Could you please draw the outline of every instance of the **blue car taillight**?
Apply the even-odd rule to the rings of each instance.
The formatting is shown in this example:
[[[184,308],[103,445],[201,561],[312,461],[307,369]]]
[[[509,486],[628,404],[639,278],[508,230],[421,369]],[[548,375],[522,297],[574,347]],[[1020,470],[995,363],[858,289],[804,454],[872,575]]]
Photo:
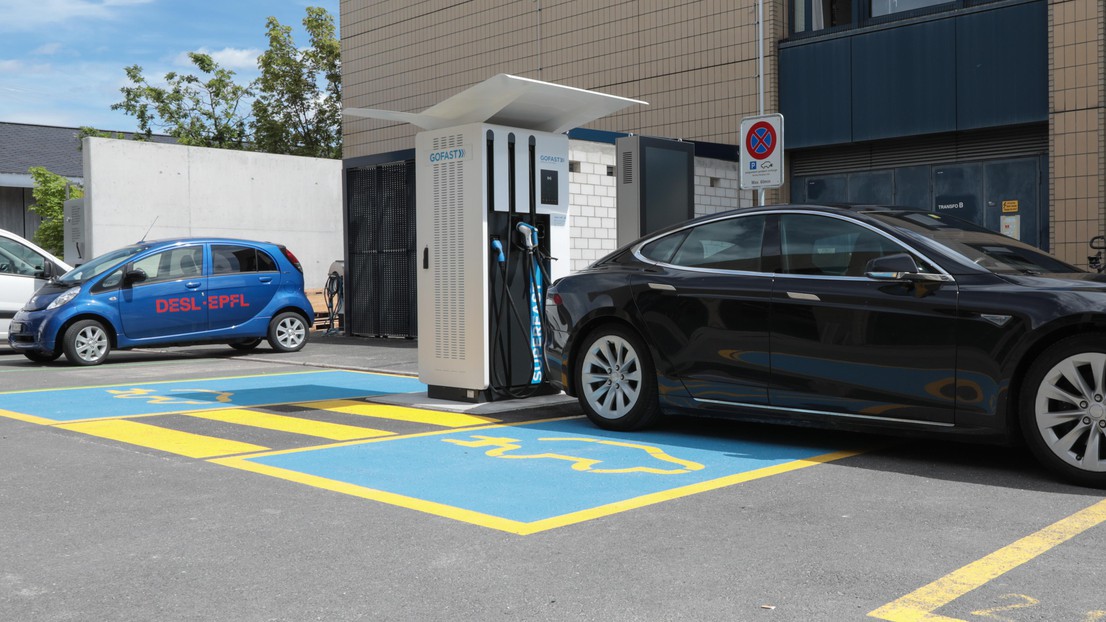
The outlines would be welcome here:
[[[281,250],[284,255],[295,268],[302,274],[303,270],[301,264],[297,258],[290,250],[283,246],[279,246]]]

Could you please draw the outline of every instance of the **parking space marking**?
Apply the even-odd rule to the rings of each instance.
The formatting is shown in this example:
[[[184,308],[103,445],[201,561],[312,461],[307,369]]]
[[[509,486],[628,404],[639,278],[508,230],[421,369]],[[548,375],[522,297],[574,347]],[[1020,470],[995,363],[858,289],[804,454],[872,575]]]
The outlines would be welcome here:
[[[600,430],[579,417],[382,438],[321,447],[219,458],[211,462],[521,535],[526,535],[856,455],[860,451],[739,440],[662,431],[639,432],[630,435]]]
[[[330,400],[318,402],[301,402],[296,405],[315,409],[354,415],[456,428],[493,423],[498,423],[499,419],[452,412],[438,411],[364,402],[352,400]]]
[[[6,392],[0,393],[1,416],[17,413],[14,418],[37,423],[50,423],[212,410],[233,407],[247,407],[369,397],[377,395],[426,391],[426,386],[414,378],[364,372],[326,370],[190,380],[182,380],[88,387]]]
[[[269,448],[247,443],[174,430],[127,420],[101,420],[59,424],[55,427],[98,437],[194,458],[207,458],[264,451]]]
[[[197,418],[309,436],[341,441],[372,438],[394,435],[393,432],[371,428],[325,422],[289,416],[242,409],[223,409],[213,411],[191,412],[187,416]]]
[[[938,609],[1080,534],[1106,521],[1106,499],[1099,502],[961,568],[921,588],[869,613],[871,617],[893,622],[964,622],[958,619],[933,613]]]

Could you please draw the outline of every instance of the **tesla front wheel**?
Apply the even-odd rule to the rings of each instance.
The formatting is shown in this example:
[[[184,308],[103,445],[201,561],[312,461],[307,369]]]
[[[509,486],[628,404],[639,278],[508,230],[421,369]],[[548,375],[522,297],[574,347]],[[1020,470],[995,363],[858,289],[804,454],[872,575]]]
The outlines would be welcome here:
[[[617,324],[597,328],[585,337],[575,370],[575,382],[579,401],[588,418],[599,427],[615,430],[633,430],[646,427],[654,423],[660,413],[655,372],[648,349],[634,332]]]
[[[103,325],[95,320],[81,320],[69,327],[66,331],[63,338],[63,348],[65,356],[70,363],[87,366],[100,364],[105,360],[111,349],[110,337]]]
[[[278,315],[271,320],[268,335],[268,342],[273,349],[282,352],[294,352],[303,348],[307,340],[308,326],[303,317],[294,312],[286,312]]]
[[[1066,479],[1087,486],[1106,488],[1106,336],[1079,336],[1063,340],[1046,350],[1029,369],[1021,392],[1020,407],[1020,422],[1027,445],[1040,462]]]

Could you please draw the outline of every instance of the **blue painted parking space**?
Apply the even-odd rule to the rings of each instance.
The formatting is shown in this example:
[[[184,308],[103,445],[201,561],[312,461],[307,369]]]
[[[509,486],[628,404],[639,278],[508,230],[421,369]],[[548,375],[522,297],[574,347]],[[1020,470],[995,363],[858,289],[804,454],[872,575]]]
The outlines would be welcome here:
[[[835,447],[768,443],[659,431],[626,434],[599,430],[583,419],[567,419],[404,437],[387,440],[248,457],[226,464],[520,534],[538,531],[855,454]]]
[[[258,406],[273,404],[346,399],[387,394],[426,391],[426,386],[414,378],[348,371],[327,370],[251,376],[61,389],[0,393],[0,410],[52,422],[64,422],[88,419]]]

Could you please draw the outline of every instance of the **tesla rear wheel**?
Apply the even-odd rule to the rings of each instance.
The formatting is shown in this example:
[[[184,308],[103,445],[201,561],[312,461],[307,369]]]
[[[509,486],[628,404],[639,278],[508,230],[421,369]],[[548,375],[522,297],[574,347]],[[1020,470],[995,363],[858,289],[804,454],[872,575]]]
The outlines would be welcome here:
[[[294,312],[286,312],[278,315],[271,321],[268,333],[268,342],[273,349],[282,352],[294,352],[303,348],[307,341],[308,327],[303,317]]]
[[[105,360],[111,349],[110,337],[106,330],[101,323],[95,320],[82,320],[67,328],[63,340],[63,348],[65,356],[70,363],[87,366],[100,364]]]
[[[47,363],[55,360],[61,356],[61,352],[24,351],[24,356],[31,361],[38,363]]]
[[[648,350],[639,337],[630,330],[618,325],[608,325],[597,328],[586,336],[576,364],[575,382],[579,401],[589,419],[599,427],[615,430],[633,430],[646,427],[654,423],[660,413],[655,372]]]
[[[1069,480],[1087,486],[1106,488],[1106,337],[1084,335],[1063,340],[1046,350],[1029,369],[1021,391],[1020,408],[1020,424],[1028,446],[1042,464]]]
[[[247,339],[229,343],[230,347],[240,351],[252,351],[261,343],[262,339],[260,338],[255,338],[253,339]]]

